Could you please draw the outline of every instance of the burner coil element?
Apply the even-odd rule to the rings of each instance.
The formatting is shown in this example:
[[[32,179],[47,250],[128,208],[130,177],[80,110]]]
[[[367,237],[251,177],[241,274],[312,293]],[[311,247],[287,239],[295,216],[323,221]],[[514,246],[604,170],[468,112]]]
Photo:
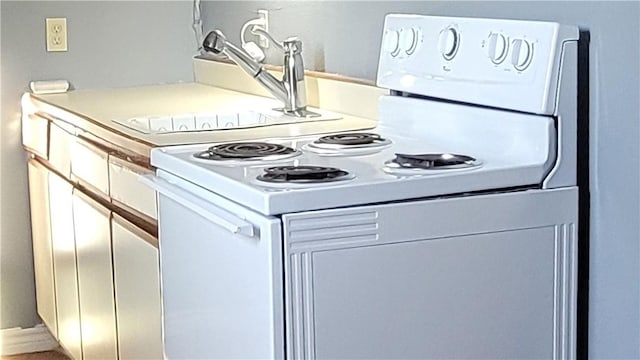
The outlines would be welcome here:
[[[312,142],[302,148],[323,156],[352,156],[373,154],[382,150],[390,146],[392,141],[383,138],[379,135],[374,133],[359,132],[343,133],[323,136]]]
[[[384,140],[378,134],[370,133],[340,133],[342,134],[337,134],[320,137],[317,141],[317,143],[331,144],[344,145],[358,145],[371,144],[375,142]]]
[[[396,153],[396,158],[386,164],[389,166],[394,166],[403,168],[424,169],[457,169],[478,166],[478,161],[474,158],[469,156],[445,153],[443,154],[404,154]]]
[[[289,147],[277,144],[262,142],[239,142],[237,143],[227,143],[213,146],[204,151],[194,154],[195,157],[208,160],[270,160],[274,158],[285,158],[297,155],[300,153]]]
[[[257,180],[274,183],[315,183],[337,181],[350,179],[348,172],[337,168],[308,165],[302,165],[300,166],[281,166],[265,168],[264,174],[257,176]]]

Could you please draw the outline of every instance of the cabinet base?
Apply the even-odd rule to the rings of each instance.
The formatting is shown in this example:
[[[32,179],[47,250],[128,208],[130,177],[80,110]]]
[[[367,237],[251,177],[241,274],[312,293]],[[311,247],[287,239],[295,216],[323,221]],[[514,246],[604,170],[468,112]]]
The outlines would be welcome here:
[[[52,350],[58,348],[59,344],[57,342],[52,336],[46,327],[42,324],[39,324],[32,328],[16,328],[4,329],[0,331],[0,355],[4,356],[11,355],[44,351]]]

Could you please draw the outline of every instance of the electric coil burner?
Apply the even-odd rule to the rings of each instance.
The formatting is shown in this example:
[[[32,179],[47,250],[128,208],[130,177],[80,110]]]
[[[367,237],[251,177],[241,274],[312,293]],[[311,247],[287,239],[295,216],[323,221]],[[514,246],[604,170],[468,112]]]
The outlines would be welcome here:
[[[347,180],[353,178],[348,172],[337,168],[320,166],[307,165],[303,166],[281,166],[265,168],[264,173],[256,178],[261,181],[273,183],[322,183]]]
[[[318,144],[329,144],[344,145],[348,146],[353,145],[358,145],[375,144],[379,142],[383,142],[386,140],[382,138],[381,139],[380,135],[372,133],[345,133],[341,134],[337,134],[324,136],[319,138],[316,142]]]
[[[213,146],[204,151],[193,154],[198,159],[223,161],[234,160],[279,160],[297,156],[301,154],[298,150],[278,144],[262,142],[240,142],[236,143],[227,143]]]
[[[321,137],[313,142],[306,145],[304,149],[323,155],[359,155],[375,153],[391,145],[391,141],[387,139],[383,138],[379,135],[374,133],[360,132],[353,132],[351,133],[345,133],[329,135]]]
[[[481,165],[481,162],[470,156],[445,153],[443,154],[404,154],[396,153],[396,158],[385,163],[385,165],[391,168],[416,169],[434,170],[463,169],[472,168]]]

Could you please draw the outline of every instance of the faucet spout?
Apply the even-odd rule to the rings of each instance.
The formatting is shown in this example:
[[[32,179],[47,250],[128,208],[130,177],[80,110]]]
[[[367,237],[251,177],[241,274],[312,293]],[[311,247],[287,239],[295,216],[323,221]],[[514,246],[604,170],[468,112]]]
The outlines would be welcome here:
[[[213,30],[203,40],[203,48],[207,51],[216,55],[225,54],[263,86],[275,97],[284,103],[283,112],[289,115],[305,117],[311,115],[306,110],[306,89],[304,79],[304,68],[301,53],[302,43],[296,38],[290,38],[283,42],[284,60],[284,72],[282,81],[266,71],[264,67],[253,59],[248,53],[229,42],[220,30]]]

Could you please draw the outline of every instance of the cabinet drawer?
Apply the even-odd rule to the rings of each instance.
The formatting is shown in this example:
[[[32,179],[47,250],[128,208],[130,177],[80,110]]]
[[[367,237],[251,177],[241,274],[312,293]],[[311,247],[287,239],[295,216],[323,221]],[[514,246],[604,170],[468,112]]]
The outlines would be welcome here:
[[[28,150],[45,159],[48,159],[48,147],[49,125],[49,121],[35,114],[24,114],[22,117],[22,138],[23,144]]]
[[[138,180],[138,176],[152,173],[152,171],[119,158],[110,155],[108,160],[109,166],[109,179],[110,195],[113,200],[126,206],[152,219],[157,219],[157,209],[155,191]]]
[[[71,154],[71,172],[77,179],[79,183],[83,185],[99,191],[105,195],[109,195],[109,190],[108,155],[106,152],[82,138],[78,137],[73,145],[73,150]]]
[[[60,122],[55,121],[50,123],[49,154],[49,161],[52,166],[65,177],[69,178],[71,171],[71,149],[75,141],[75,129],[73,126]]]

